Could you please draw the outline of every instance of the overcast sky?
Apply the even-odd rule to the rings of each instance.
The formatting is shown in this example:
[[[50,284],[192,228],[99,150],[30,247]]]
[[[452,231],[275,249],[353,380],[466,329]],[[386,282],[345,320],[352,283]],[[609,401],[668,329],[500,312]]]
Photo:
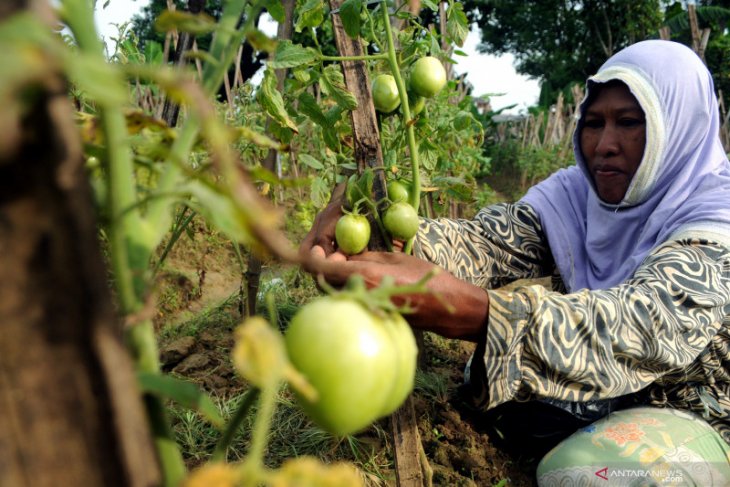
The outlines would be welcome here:
[[[458,62],[453,68],[457,74],[467,73],[467,79],[474,87],[473,96],[490,95],[493,109],[497,109],[514,104],[518,105],[511,112],[519,112],[536,103],[539,95],[538,81],[528,79],[523,76],[517,75],[512,65],[513,59],[510,54],[499,57],[477,53],[476,48],[479,41],[479,35],[477,29],[472,29],[462,50],[469,56],[454,56],[454,60]],[[117,32],[113,24],[127,21],[144,6],[148,4],[150,0],[110,0],[107,8],[102,8],[106,0],[97,0],[96,20],[98,29],[106,39]],[[272,36],[276,30],[275,24],[266,25],[262,24],[261,28]]]

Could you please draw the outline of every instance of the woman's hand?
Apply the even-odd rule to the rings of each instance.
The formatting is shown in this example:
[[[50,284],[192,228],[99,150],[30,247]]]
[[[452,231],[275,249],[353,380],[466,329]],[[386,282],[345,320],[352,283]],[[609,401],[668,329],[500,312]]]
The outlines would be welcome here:
[[[342,183],[334,188],[329,204],[316,216],[312,227],[300,245],[299,249],[300,255],[306,258],[311,254],[314,247],[318,247],[323,251],[325,257],[330,255],[336,252],[335,241],[335,228],[338,220],[343,214],[342,210],[345,200],[345,192],[346,184]]]
[[[448,338],[456,338],[475,341],[484,333],[488,316],[489,296],[483,289],[461,280],[440,268],[419,258],[395,252],[368,252],[348,257],[336,251],[327,254],[326,250],[316,245],[311,250],[307,268],[315,275],[320,274],[332,285],[343,285],[352,274],[362,275],[368,288],[377,287],[385,276],[392,276],[398,285],[408,285],[415,284],[431,272],[436,274],[425,283],[429,292],[395,296],[392,301],[399,306],[407,305],[414,312],[403,315],[413,327],[435,332]]]

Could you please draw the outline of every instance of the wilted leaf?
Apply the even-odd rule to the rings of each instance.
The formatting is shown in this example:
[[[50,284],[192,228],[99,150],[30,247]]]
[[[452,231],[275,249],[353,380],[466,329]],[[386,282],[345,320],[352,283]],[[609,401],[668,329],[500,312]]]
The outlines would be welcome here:
[[[460,47],[462,47],[469,33],[469,22],[463,10],[463,6],[461,2],[451,2],[447,14],[447,31],[454,43]]]
[[[269,66],[275,69],[289,68],[313,63],[318,57],[318,52],[311,48],[306,48],[298,44],[293,44],[290,40],[282,41],[277,44],[275,54],[272,60],[268,62]]]
[[[284,378],[286,368],[289,364],[282,335],[258,315],[245,320],[234,332],[235,344],[232,353],[233,365],[242,377],[261,389],[276,383]]]
[[[183,32],[187,32],[196,35],[201,35],[209,33],[215,30],[216,26],[215,20],[212,17],[205,13],[194,14],[189,12],[178,10],[173,11],[169,10],[165,10],[159,16],[155,22],[155,27],[158,31],[165,32],[176,30]]]
[[[297,9],[299,14],[295,24],[295,28],[296,32],[301,32],[303,29],[311,27],[318,27],[324,20],[324,7],[325,5],[323,0],[307,0],[306,3]]]
[[[256,131],[252,130],[247,127],[240,126],[233,129],[236,136],[243,138],[259,146],[273,149],[279,151],[285,151],[288,147],[284,144]]]
[[[269,115],[280,124],[289,128],[296,133],[298,133],[298,127],[289,116],[285,108],[283,97],[276,87],[277,79],[272,69],[268,68],[265,72],[263,81],[261,82],[260,89],[258,96],[259,101]]]
[[[323,70],[323,75],[320,79],[320,85],[325,93],[334,99],[338,105],[347,110],[354,110],[358,105],[355,96],[347,90],[344,81],[344,77],[338,66],[330,65]]]
[[[258,29],[254,29],[247,32],[246,35],[246,39],[251,46],[257,51],[266,52],[270,53],[275,51],[277,47],[277,41],[269,37],[264,33]]]

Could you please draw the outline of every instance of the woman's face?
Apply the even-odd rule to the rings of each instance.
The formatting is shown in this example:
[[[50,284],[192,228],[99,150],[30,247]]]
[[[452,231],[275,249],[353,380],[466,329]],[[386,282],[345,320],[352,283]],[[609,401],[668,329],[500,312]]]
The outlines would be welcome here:
[[[600,87],[600,91],[593,101],[587,106],[583,119],[580,140],[581,151],[600,198],[606,203],[617,204],[623,200],[633,177],[642,159],[646,142],[645,119],[644,113],[636,99],[625,84],[618,82],[611,82]]]

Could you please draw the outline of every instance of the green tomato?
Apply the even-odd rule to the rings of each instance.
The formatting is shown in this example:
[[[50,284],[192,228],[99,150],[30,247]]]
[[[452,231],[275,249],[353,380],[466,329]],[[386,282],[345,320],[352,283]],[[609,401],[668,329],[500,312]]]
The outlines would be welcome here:
[[[408,326],[400,316],[392,315],[379,316],[372,313],[359,303],[350,299],[327,296],[312,301],[304,306],[294,315],[285,335],[285,342],[290,361],[308,380],[318,392],[318,400],[310,401],[300,395],[295,396],[304,410],[320,427],[336,435],[348,435],[363,429],[377,419],[397,408],[411,390],[416,358],[407,335],[402,326]]]
[[[428,56],[417,60],[413,65],[410,77],[410,85],[412,90],[418,95],[427,98],[431,98],[440,92],[446,84],[447,81],[446,72],[441,62],[436,57]]]
[[[403,183],[397,180],[392,180],[387,183],[387,192],[389,199],[393,202],[408,201],[410,194],[409,188]]]
[[[347,214],[340,217],[335,226],[335,238],[339,249],[344,253],[348,255],[352,255],[360,253],[366,248],[370,238],[370,225],[366,217],[362,215],[352,214]]]
[[[417,234],[419,226],[419,220],[417,212],[410,204],[402,201],[391,205],[387,210],[383,218],[383,224],[386,230],[395,238],[401,240],[408,240]]]
[[[374,105],[377,110],[382,113],[389,113],[396,109],[400,104],[400,99],[398,89],[394,77],[388,74],[383,74],[376,76],[372,84],[372,93]]]
[[[421,113],[425,107],[426,102],[425,98],[414,93],[412,89],[408,89],[408,99],[411,117],[415,117]],[[401,112],[403,111],[401,106]]]
[[[397,314],[393,314],[386,322],[386,327],[390,333],[396,345],[398,352],[397,358],[398,362],[399,373],[395,383],[381,413],[382,416],[387,416],[394,412],[405,400],[413,389],[417,363],[418,347],[411,328],[401,315]]]

